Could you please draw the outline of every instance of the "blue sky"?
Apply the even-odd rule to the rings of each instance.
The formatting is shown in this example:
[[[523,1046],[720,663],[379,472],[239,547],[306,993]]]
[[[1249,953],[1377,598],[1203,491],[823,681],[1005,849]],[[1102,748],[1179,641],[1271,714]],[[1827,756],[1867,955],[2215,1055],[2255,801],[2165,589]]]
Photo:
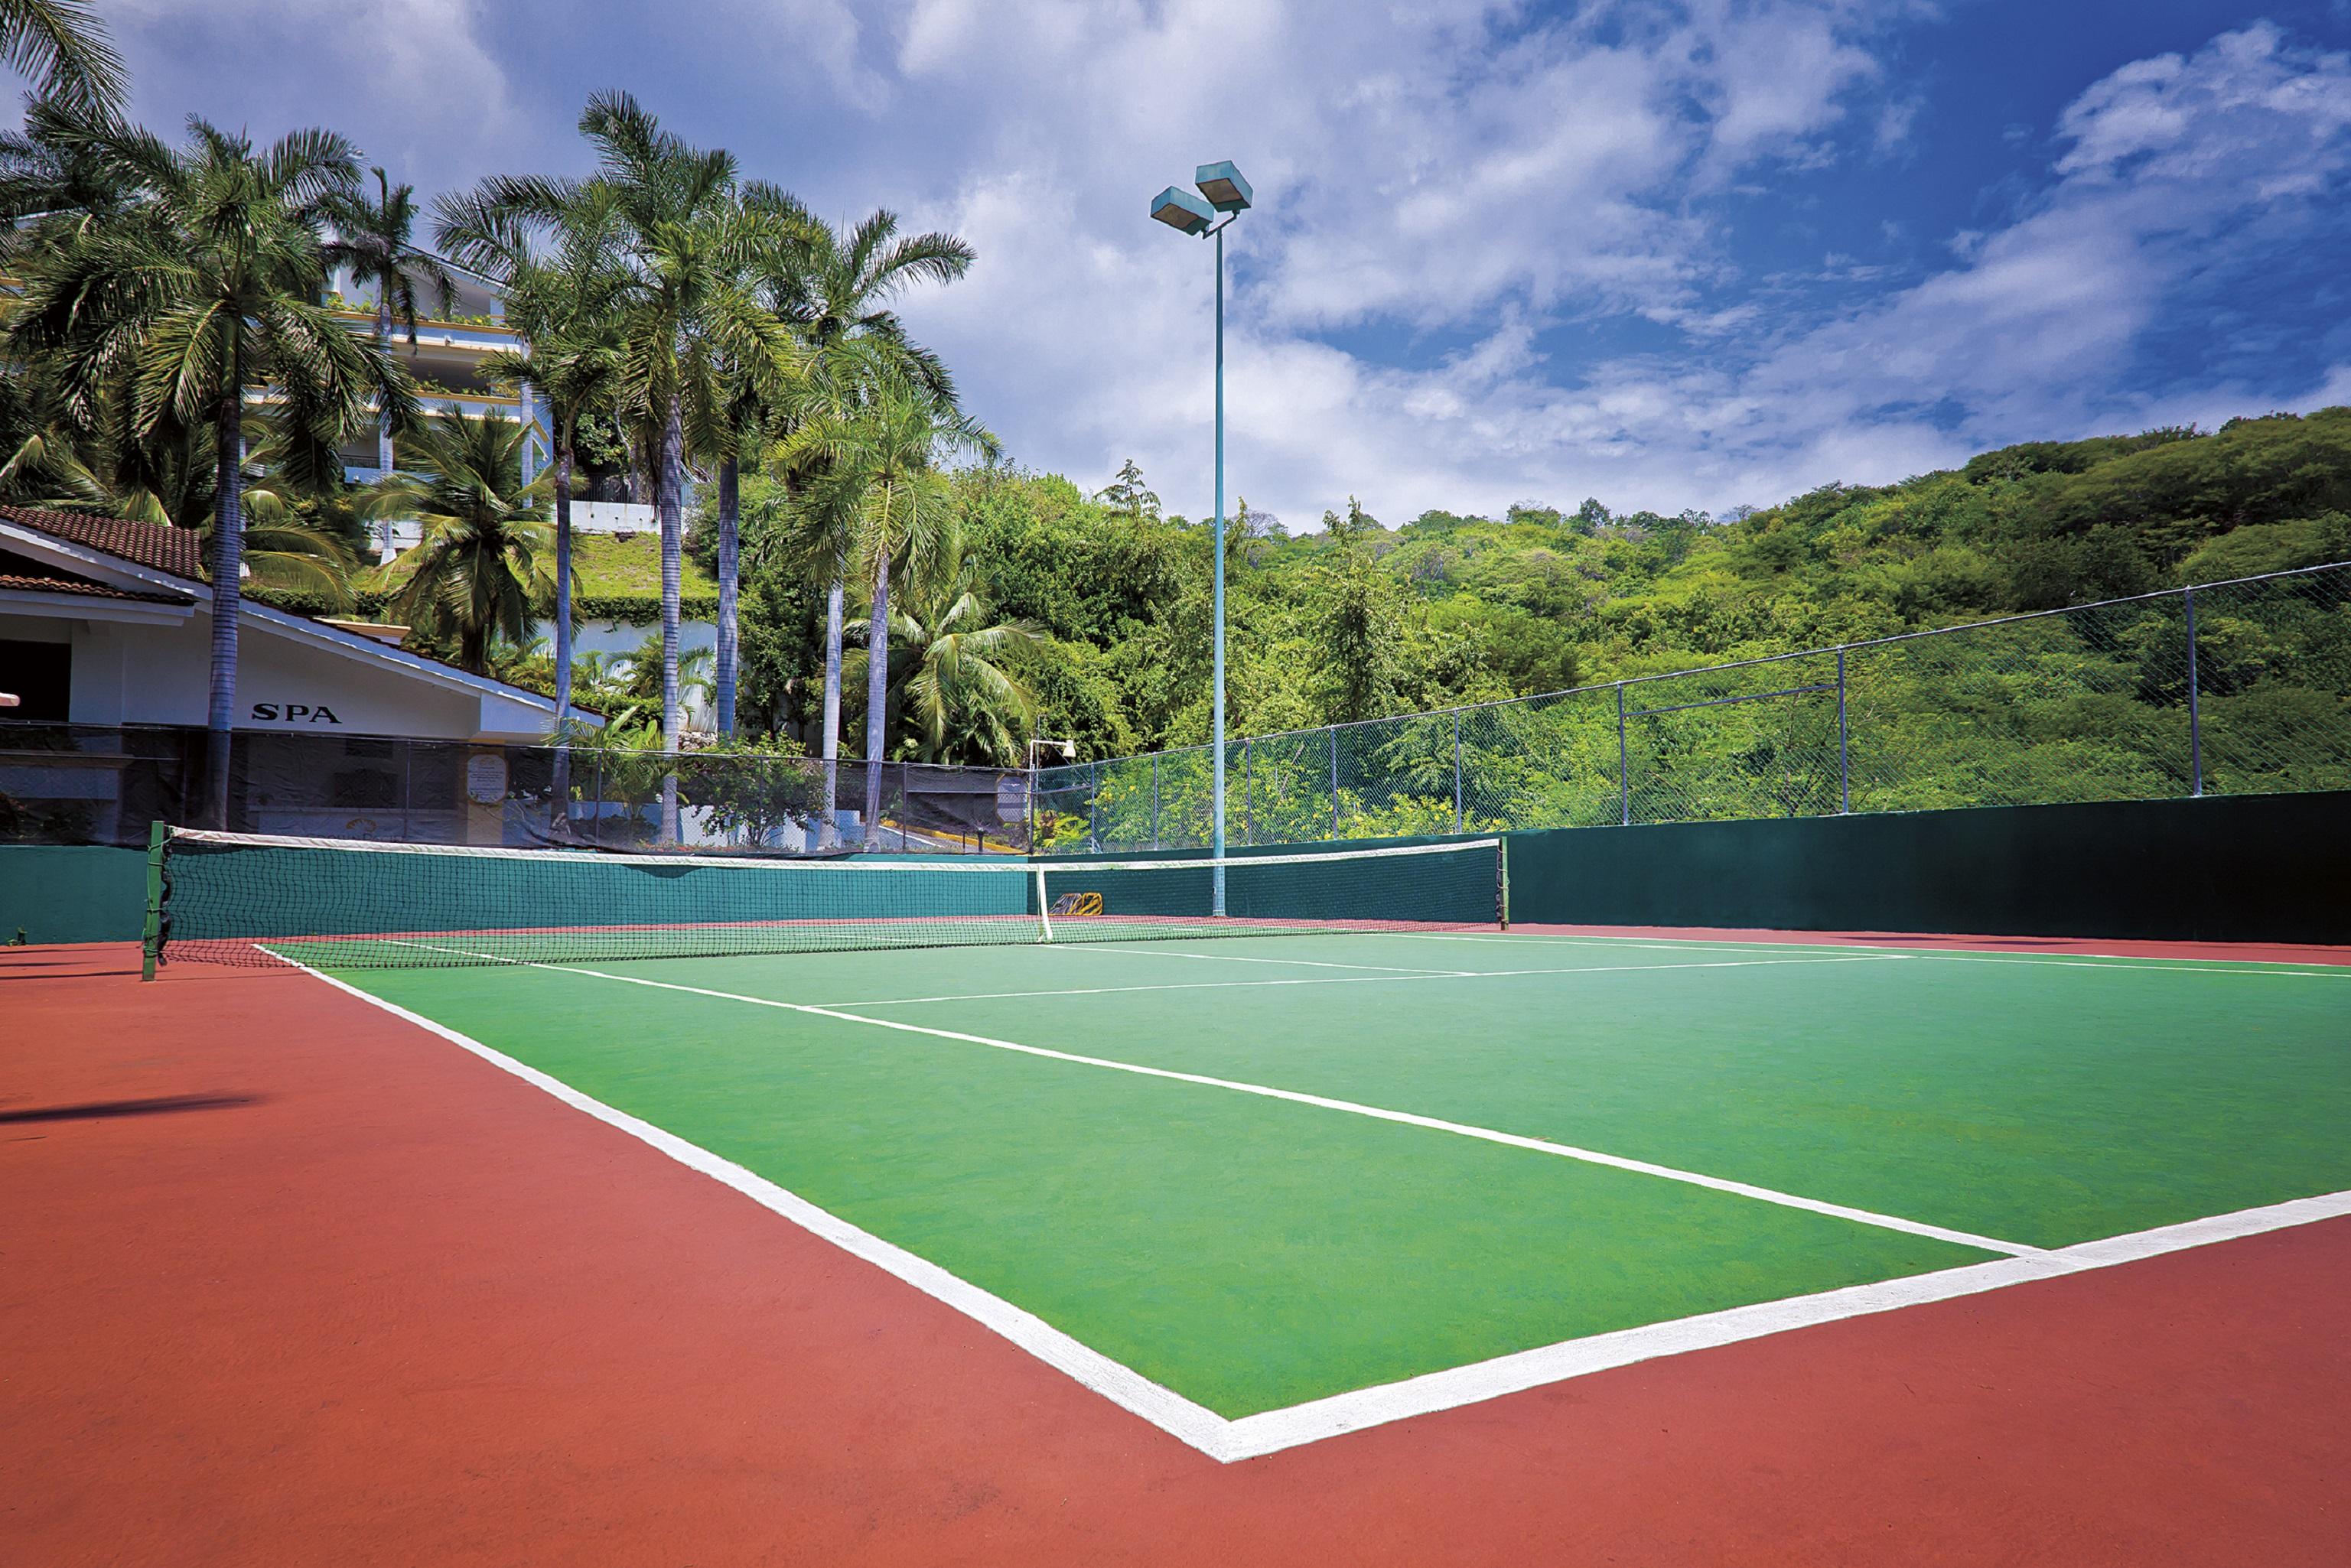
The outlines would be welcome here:
[[[1298,529],[1353,495],[1391,524],[1430,507],[1495,511],[1517,500],[1677,510],[1766,503],[1827,481],[1887,482],[2002,443],[2351,402],[2351,0],[1668,0],[1558,5],[1277,0],[1068,5],[1029,0],[674,0],[658,6],[599,0],[383,0],[358,8],[298,0],[113,0],[104,8],[136,73],[139,115],[167,130],[191,111],[269,137],[295,125],[332,125],[428,193],[497,171],[583,169],[575,117],[590,89],[624,86],[676,129],[845,219],[878,206],[965,235],[981,256],[967,282],[904,302],[1017,461],[1098,486],[1130,455],[1176,510],[1209,506],[1208,249],[1147,221],[1146,198],[1203,161],[1234,158],[1261,202],[1230,233],[1231,486]]]

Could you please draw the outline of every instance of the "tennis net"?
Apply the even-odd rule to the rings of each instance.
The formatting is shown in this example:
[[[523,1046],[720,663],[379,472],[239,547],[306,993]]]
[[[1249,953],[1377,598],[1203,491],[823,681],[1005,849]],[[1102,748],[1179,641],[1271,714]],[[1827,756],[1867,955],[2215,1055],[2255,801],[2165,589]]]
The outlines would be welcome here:
[[[1322,853],[1253,855],[1221,862],[1225,914],[1214,914],[1217,864],[1203,858],[1047,862],[973,859],[797,861],[705,855],[612,855],[581,852],[376,842],[170,830],[155,844],[148,935],[154,957],[233,964],[293,963],[331,968],[541,963],[903,947],[1492,926],[1507,921],[1504,850],[1497,839]]]

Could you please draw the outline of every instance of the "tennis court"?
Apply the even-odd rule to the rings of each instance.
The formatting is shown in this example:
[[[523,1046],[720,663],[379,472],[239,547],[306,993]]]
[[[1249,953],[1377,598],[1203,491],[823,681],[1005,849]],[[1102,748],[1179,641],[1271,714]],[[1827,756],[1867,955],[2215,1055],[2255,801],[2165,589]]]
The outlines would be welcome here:
[[[1201,862],[987,866],[662,863],[189,835],[170,876],[168,958],[292,963],[420,1025],[418,1050],[473,1050],[925,1291],[1133,1413],[1220,1459],[1237,1460],[1632,1362],[2070,1274],[2351,1212],[2351,969],[2325,965],[1583,935],[1507,925],[1507,854],[1490,841],[1400,852],[1236,861],[1218,917]],[[592,885],[596,925],[563,918]]]

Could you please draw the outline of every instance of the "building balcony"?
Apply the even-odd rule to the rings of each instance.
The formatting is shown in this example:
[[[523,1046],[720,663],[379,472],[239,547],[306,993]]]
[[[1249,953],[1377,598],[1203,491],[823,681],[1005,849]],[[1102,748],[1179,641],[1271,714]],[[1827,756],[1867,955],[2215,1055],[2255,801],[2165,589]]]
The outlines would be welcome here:
[[[438,348],[475,353],[517,348],[520,339],[511,328],[499,324],[445,321],[420,317],[416,324],[415,341],[418,348]],[[345,308],[334,311],[357,334],[364,336],[373,334],[376,319],[373,311]],[[405,349],[410,343],[406,324],[395,321],[391,338],[395,347]]]

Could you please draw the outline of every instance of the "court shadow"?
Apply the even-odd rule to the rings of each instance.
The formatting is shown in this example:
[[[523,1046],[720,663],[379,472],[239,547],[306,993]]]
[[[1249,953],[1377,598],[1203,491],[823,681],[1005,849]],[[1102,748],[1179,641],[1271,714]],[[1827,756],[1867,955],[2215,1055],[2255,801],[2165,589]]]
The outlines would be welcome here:
[[[259,1103],[262,1097],[247,1095],[177,1095],[0,1111],[0,1125],[86,1119],[107,1119],[237,1107]]]
[[[73,956],[29,959],[10,956],[0,959],[0,983],[9,980],[132,977],[141,973],[141,964],[135,956],[126,962],[104,957]]]

